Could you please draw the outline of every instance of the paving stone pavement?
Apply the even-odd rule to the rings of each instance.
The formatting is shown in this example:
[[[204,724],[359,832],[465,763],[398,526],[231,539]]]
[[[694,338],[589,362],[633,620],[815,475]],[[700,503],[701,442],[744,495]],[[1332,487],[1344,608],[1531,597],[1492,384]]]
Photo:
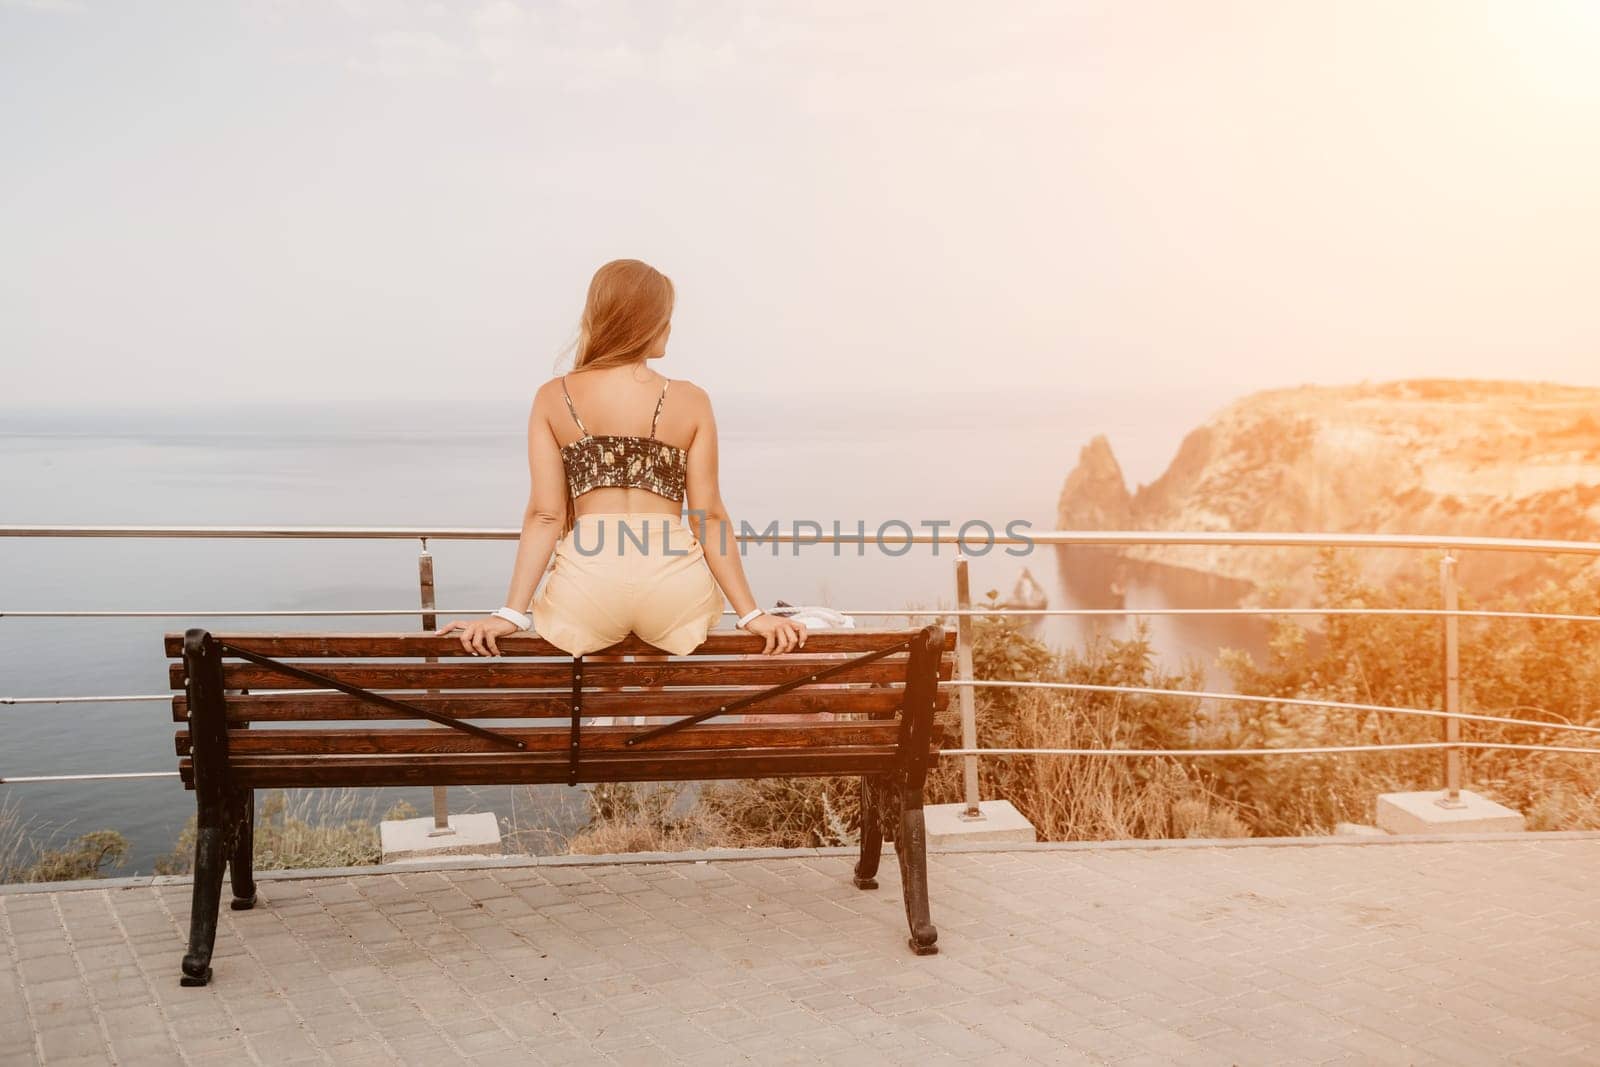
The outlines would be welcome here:
[[[1600,1063],[1600,839],[1519,839],[1405,844],[940,852],[929,856],[938,956],[911,955],[892,855],[874,892],[852,887],[848,856],[816,854],[732,861],[473,867],[263,881],[256,910],[222,913],[211,986],[179,988],[190,888],[168,883],[0,894],[0,1064],[479,1063],[1199,1063]]]

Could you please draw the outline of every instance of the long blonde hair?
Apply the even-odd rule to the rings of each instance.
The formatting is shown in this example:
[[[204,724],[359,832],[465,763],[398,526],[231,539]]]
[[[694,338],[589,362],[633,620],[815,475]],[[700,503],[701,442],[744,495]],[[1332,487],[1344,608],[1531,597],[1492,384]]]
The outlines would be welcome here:
[[[579,326],[572,369],[574,373],[626,364],[642,359],[670,322],[675,302],[675,290],[671,279],[646,263],[635,259],[618,259],[600,266],[591,280]],[[569,483],[563,537],[572,530],[575,518],[575,503]]]
[[[607,262],[597,270],[591,281],[580,323],[573,370],[580,371],[619,365],[640,359],[670,322],[675,300],[674,286],[669,278],[644,262],[632,258]]]

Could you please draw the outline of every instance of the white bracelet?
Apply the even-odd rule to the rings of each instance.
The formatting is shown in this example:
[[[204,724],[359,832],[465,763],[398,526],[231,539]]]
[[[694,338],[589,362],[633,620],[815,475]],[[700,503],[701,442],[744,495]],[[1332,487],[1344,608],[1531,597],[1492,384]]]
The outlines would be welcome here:
[[[514,623],[520,629],[526,631],[532,629],[532,621],[530,617],[507,606],[503,606],[490,614]]]
[[[750,621],[766,612],[758,606],[737,620],[737,627],[743,629]]]

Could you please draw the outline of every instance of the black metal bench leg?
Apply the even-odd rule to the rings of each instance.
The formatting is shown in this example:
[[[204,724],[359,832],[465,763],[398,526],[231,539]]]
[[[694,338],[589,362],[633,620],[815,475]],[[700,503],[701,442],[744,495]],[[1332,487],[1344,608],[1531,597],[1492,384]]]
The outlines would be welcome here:
[[[910,930],[909,944],[917,955],[937,954],[937,932],[931,920],[927,879],[926,835],[921,796],[905,798],[901,805],[900,832],[896,837],[895,847],[900,869],[905,909]]]
[[[252,789],[236,790],[230,822],[236,835],[229,861],[233,899],[230,905],[232,910],[248,910],[256,904],[256,886],[253,874],[253,840],[254,798]]]
[[[883,838],[883,820],[880,808],[880,784],[873,776],[863,776],[861,780],[860,809],[860,834],[861,854],[854,870],[854,884],[858,889],[869,890],[878,888],[876,877],[879,868]]]
[[[212,976],[211,961],[218,922],[221,890],[225,859],[223,846],[227,832],[224,826],[202,826],[197,830],[191,913],[191,928],[188,952],[182,960],[181,986],[205,986]]]
[[[206,986],[212,975],[211,962],[219,918],[220,896],[227,862],[236,856],[241,791],[232,786],[228,754],[227,729],[220,644],[205,629],[191,628],[185,632],[184,659],[192,745],[197,822],[189,946],[182,962],[182,986]]]

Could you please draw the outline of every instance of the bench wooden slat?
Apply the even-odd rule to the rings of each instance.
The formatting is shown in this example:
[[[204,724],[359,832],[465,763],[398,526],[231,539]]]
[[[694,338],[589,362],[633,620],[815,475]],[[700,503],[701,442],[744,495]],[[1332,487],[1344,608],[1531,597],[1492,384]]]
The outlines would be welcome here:
[[[374,689],[556,688],[570,684],[572,670],[570,660],[559,664],[494,661],[406,664],[333,662],[304,665],[310,671],[351,684]],[[724,662],[692,660],[645,663],[584,663],[584,687],[755,684],[773,685],[838,664],[841,660],[790,655]],[[226,689],[317,689],[318,684],[250,663],[236,661],[223,663],[223,683]],[[904,656],[889,656],[884,659],[851,667],[828,677],[828,682],[903,682],[905,671]],[[181,662],[170,665],[169,677],[172,689],[183,689],[184,669]]]
[[[638,726],[588,726],[582,730],[582,751],[646,753],[720,749],[769,748],[814,748],[894,745],[898,740],[899,724],[864,722],[827,722],[794,724],[698,724],[629,749],[625,741],[641,732]],[[506,753],[506,749],[493,741],[443,727],[429,727],[371,730],[307,729],[233,730],[228,733],[229,755],[294,754],[395,754]],[[500,727],[496,733],[525,741],[528,752],[566,752],[571,734],[565,727]],[[174,735],[177,755],[190,755],[191,737],[186,730]]]
[[[341,693],[271,694],[229,694],[225,700],[229,724],[251,722],[417,720],[415,716]],[[566,718],[571,710],[569,691],[409,694],[399,697],[407,703],[457,717],[472,719],[519,718]],[[879,714],[897,712],[903,699],[904,686],[832,686],[820,684],[770,697],[741,710],[745,715],[817,714]],[[674,717],[697,713],[722,702],[760,693],[765,687],[742,686],[725,689],[706,687],[657,691],[587,692],[583,695],[584,717],[628,715]],[[189,709],[186,695],[173,696],[172,721],[187,722]],[[935,694],[935,711],[946,709],[951,691],[942,688]]]
[[[392,656],[396,657],[457,656],[473,659],[462,647],[457,634],[440,636],[423,631],[346,634],[312,634],[285,632],[214,632],[213,637],[262,654],[277,657]],[[865,652],[911,638],[920,628],[849,629],[809,631],[804,652],[854,651]],[[760,652],[764,642],[759,636],[733,629],[710,630],[704,643],[690,655],[734,655]],[[521,656],[571,657],[539,636],[511,635],[495,639],[498,647],[505,653]],[[632,635],[617,644],[590,655],[644,654],[666,657],[667,653]],[[182,657],[184,633],[166,632],[163,643],[168,657]],[[954,649],[954,629],[946,630],[943,649]]]
[[[231,761],[231,775],[244,788],[305,788],[340,785],[372,786],[538,784],[563,784],[568,780],[566,755],[476,755],[471,757],[410,755],[303,758],[250,756]],[[898,751],[893,745],[816,751],[748,750],[736,753],[683,754],[644,756],[605,754],[580,760],[582,782],[703,781],[766,777],[804,777],[885,773],[894,767]],[[189,757],[180,760],[180,775],[187,782],[193,780]]]

